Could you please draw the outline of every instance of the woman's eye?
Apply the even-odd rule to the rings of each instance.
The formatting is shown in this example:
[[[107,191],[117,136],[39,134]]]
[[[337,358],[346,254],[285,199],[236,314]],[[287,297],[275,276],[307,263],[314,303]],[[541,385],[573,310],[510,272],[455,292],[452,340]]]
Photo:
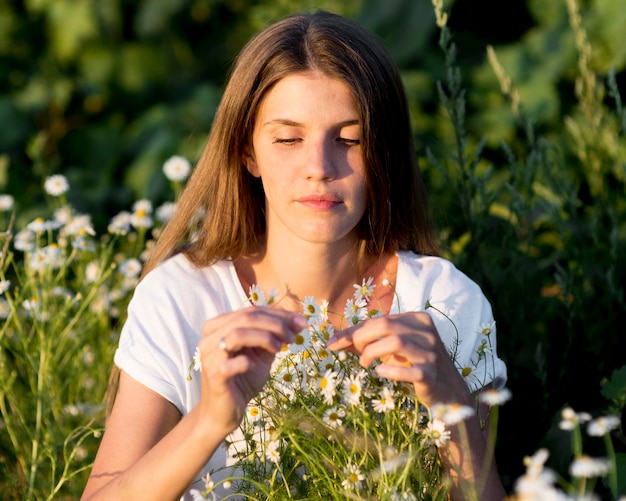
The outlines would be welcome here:
[[[273,144],[288,144],[286,145],[294,144],[298,141],[297,140],[296,138],[276,138],[273,140]]]
[[[359,145],[360,143],[360,139],[353,139],[340,137],[339,136],[338,141],[346,145],[350,146]]]

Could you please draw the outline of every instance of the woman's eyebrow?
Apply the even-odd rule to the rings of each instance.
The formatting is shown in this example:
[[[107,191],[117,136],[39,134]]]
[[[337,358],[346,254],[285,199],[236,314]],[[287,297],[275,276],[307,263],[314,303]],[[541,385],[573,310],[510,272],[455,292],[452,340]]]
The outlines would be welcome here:
[[[290,119],[284,118],[275,118],[277,119],[272,119],[266,122],[262,125],[263,127],[273,125],[283,125],[297,127],[301,127],[305,125]],[[360,119],[349,119],[335,124],[338,127],[343,127],[355,125],[360,125]]]

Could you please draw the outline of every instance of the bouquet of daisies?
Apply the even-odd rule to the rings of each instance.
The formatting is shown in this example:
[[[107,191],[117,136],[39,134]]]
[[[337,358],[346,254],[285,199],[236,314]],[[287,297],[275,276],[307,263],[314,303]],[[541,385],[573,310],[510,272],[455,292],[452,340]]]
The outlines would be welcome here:
[[[418,403],[411,384],[380,378],[373,367],[364,370],[356,356],[348,352],[333,352],[325,346],[334,333],[326,302],[318,304],[313,297],[306,297],[302,304],[308,326],[276,356],[271,375],[262,392],[250,401],[245,417],[239,428],[227,438],[229,461],[227,467],[232,468],[233,475],[228,479],[234,496],[263,500],[302,499],[447,499],[448,486],[438,454],[438,447],[445,447],[450,435],[446,428],[446,418],[439,412],[436,417]],[[377,308],[372,278],[355,285],[355,296],[347,300],[339,326],[355,325],[364,320],[381,314]],[[249,301],[257,306],[271,306],[277,303],[275,290],[267,294],[256,286],[250,288]],[[475,412],[472,408],[453,409],[458,421]],[[207,497],[213,483],[207,483]],[[382,285],[392,286],[386,279]]]

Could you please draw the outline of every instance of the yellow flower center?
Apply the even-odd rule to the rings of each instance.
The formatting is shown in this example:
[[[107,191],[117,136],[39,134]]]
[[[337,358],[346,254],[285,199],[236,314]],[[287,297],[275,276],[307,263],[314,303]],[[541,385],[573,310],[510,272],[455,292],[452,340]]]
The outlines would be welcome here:
[[[466,377],[470,375],[472,371],[472,369],[468,367],[464,367],[462,370],[462,376],[465,377]]]

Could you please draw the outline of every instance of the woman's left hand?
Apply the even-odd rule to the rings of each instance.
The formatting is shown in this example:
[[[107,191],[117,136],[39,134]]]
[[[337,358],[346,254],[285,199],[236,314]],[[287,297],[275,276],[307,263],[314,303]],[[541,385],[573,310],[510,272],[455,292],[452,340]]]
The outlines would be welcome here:
[[[361,366],[368,367],[377,359],[382,362],[375,369],[380,376],[394,380],[414,383],[416,395],[424,405],[430,406],[435,403],[467,403],[471,401],[470,392],[454,365],[438,333],[430,315],[425,312],[410,312],[401,314],[372,318],[341,331],[337,331],[328,344],[330,350],[347,350],[359,355]]]

